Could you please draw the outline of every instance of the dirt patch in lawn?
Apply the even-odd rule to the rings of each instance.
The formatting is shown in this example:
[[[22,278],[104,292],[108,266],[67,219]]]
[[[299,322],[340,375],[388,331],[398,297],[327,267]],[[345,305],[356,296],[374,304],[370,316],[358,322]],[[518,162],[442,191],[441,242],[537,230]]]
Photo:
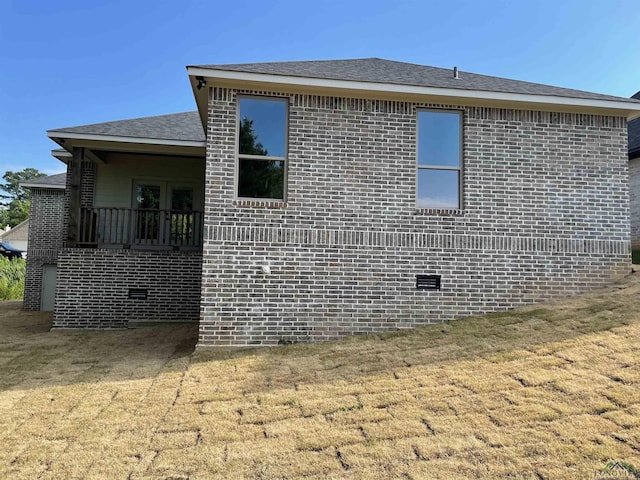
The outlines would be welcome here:
[[[191,353],[196,334],[194,326],[159,326],[146,329],[100,332],[47,332],[49,319],[43,315],[21,312],[18,303],[0,304],[0,440],[0,478],[267,478],[590,478],[610,460],[620,460],[640,467],[640,274],[635,274],[610,288],[580,297],[411,331],[318,344],[236,350],[205,349]]]

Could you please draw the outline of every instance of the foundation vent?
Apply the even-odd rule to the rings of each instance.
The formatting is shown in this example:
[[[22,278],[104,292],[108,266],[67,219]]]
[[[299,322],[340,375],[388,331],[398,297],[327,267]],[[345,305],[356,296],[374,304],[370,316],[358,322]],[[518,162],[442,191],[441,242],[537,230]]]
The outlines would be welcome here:
[[[416,288],[420,290],[441,290],[441,275],[416,275]]]
[[[138,288],[130,288],[128,291],[128,299],[143,300],[147,300],[148,296],[148,289]]]

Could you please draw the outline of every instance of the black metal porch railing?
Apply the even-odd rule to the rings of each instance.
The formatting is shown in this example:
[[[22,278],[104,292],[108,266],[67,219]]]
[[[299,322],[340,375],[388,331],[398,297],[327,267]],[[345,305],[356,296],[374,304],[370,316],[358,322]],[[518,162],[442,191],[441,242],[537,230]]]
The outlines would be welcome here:
[[[78,246],[121,246],[126,248],[133,246],[164,247],[201,247],[203,235],[203,211],[189,211],[100,207],[80,208]]]

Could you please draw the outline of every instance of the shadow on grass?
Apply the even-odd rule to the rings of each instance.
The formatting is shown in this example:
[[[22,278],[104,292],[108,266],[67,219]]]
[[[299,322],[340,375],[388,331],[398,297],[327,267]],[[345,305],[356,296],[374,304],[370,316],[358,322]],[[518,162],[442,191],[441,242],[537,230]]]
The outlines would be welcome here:
[[[584,337],[590,334],[626,326],[639,321],[640,303],[640,277],[637,273],[608,288],[578,297],[525,307],[516,310],[463,319],[446,324],[434,325],[392,333],[351,337],[327,343],[299,344],[265,348],[249,348],[236,350],[198,349],[192,358],[193,363],[224,361],[237,362],[253,357],[255,368],[264,376],[264,384],[247,385],[247,390],[284,387],[309,383],[342,381],[353,382],[372,374],[387,373],[394,376],[394,369],[424,365],[433,366],[450,362],[486,359],[495,356],[524,355],[542,346]]]
[[[193,352],[197,339],[197,324],[164,324],[134,329],[112,330],[62,330],[50,331],[53,314],[45,312],[26,312],[21,310],[22,302],[0,302],[0,390],[46,387],[107,381],[120,381],[154,377],[162,372],[183,370],[187,359]]]
[[[579,297],[437,325],[387,334],[352,337],[333,342],[241,349],[200,349],[193,354],[198,332],[196,324],[167,324],[128,330],[67,330],[50,332],[51,314],[21,311],[21,302],[0,302],[0,390],[31,388],[110,381],[114,382],[157,377],[160,373],[183,371],[189,360],[193,363],[213,362],[210,367],[213,371],[219,363],[251,360],[257,379],[247,390],[276,388],[310,382],[354,381],[367,375],[386,372],[390,375],[398,368],[484,358],[495,355],[533,350],[541,345],[573,339],[592,333],[624,326],[638,321],[637,313],[640,309],[640,275],[631,275],[623,282],[607,289]]]

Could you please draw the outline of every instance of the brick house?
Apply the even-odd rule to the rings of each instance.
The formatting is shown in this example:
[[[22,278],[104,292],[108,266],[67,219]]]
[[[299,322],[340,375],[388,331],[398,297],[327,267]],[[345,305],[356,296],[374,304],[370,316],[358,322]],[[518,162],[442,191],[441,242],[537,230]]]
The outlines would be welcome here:
[[[631,235],[632,248],[636,249],[640,248],[640,118],[636,118],[628,123],[628,152],[629,166],[630,188]],[[640,90],[631,98],[640,100]]]
[[[372,58],[351,60],[191,66],[187,68],[198,110],[193,112],[50,130],[47,134],[69,154],[64,247],[59,251],[54,327],[120,327],[149,321],[200,321],[199,346],[267,344],[336,338],[345,335],[409,328],[573,294],[602,285],[627,271],[630,257],[627,157],[627,120],[640,114],[640,101],[475,74]]]
[[[20,185],[30,190],[31,196],[31,205],[29,218],[26,275],[25,282],[24,309],[33,310],[53,311],[54,307],[57,261],[58,254],[64,245],[64,232],[66,173],[32,179]],[[53,152],[61,161],[65,161],[67,157],[66,152],[57,150]]]

